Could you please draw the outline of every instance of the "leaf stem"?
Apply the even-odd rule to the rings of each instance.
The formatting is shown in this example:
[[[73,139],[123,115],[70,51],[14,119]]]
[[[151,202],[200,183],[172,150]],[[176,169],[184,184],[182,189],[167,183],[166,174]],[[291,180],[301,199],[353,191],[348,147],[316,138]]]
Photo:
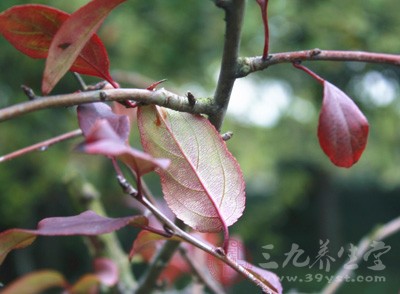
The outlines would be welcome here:
[[[265,60],[268,58],[269,48],[269,33],[268,14],[268,0],[257,0],[258,5],[259,4],[261,11],[264,29],[264,47],[262,59]]]
[[[300,64],[300,62],[293,62],[293,66],[298,69],[302,70],[319,82],[319,83],[323,85],[325,80],[315,73],[306,67]]]

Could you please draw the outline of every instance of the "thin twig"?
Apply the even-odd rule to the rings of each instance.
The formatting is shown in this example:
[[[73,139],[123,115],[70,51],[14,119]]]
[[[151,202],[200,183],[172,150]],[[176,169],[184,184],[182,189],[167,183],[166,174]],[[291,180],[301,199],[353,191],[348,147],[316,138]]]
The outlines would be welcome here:
[[[375,241],[379,241],[384,239],[400,231],[400,217],[397,218],[389,222],[374,230],[369,234],[363,238],[361,240],[357,246],[356,257],[354,264],[358,264],[362,259],[364,255],[370,247],[371,243]],[[326,286],[321,292],[323,294],[331,294],[336,292],[338,288],[342,285],[345,280],[344,277],[348,277],[352,274],[353,270],[351,267],[345,266],[345,263],[340,270],[336,273],[331,283]]]
[[[300,61],[350,61],[355,62],[378,63],[400,66],[400,55],[379,53],[360,51],[344,51],[328,50],[312,49],[310,50],[277,53],[268,55],[268,59],[264,60],[261,56],[253,57],[244,57],[239,59],[239,63],[238,70],[236,74],[237,78],[243,77],[253,72],[264,70],[270,66],[283,63],[292,63]]]
[[[156,254],[154,258],[152,259],[151,263],[142,277],[139,281],[137,289],[135,291],[136,294],[148,294],[153,293],[157,281],[163,270],[167,267],[170,260],[180,245],[180,242],[169,240],[167,240]]]
[[[233,0],[221,6],[225,11],[225,18],[226,22],[224,46],[220,73],[216,90],[214,96],[214,102],[217,108],[216,112],[211,113],[209,117],[210,122],[215,126],[217,130],[220,130],[229,102],[232,90],[236,77],[238,56],[239,52],[242,25],[245,8],[245,0]],[[220,1],[216,3],[222,3]]]
[[[154,104],[165,107],[184,112],[196,113],[198,114],[202,113],[206,114],[215,112],[210,98],[198,98],[194,106],[189,104],[187,97],[178,95],[163,89],[152,91],[141,89],[108,89],[102,90],[72,93],[70,94],[41,97],[38,96],[37,99],[14,105],[0,109],[0,121],[4,121],[28,113],[44,109],[58,107],[64,107],[94,102],[135,100],[134,101],[146,104]]]
[[[117,176],[118,180],[121,186],[126,193],[133,193],[132,195],[154,214],[155,217],[168,228],[173,235],[181,240],[191,244],[196,247],[217,258],[235,270],[246,278],[253,283],[262,289],[264,293],[276,293],[276,292],[254,275],[236,261],[226,254],[222,248],[216,248],[202,240],[198,239],[186,232],[180,228],[172,221],[168,218],[156,207],[147,199],[144,197],[136,197],[135,190],[126,179],[121,176]]]
[[[21,149],[0,157],[0,162],[2,162],[13,159],[15,158],[31,152],[41,150],[47,150],[48,147],[57,143],[82,135],[82,131],[79,129],[60,135],[52,138],[38,143]]]
[[[225,294],[225,292],[221,285],[214,280],[211,276],[208,271],[206,271],[198,266],[188,255],[188,253],[186,249],[182,247],[179,247],[179,252],[184,259],[190,267],[192,271],[196,276],[199,280],[202,283],[214,293],[217,294]]]

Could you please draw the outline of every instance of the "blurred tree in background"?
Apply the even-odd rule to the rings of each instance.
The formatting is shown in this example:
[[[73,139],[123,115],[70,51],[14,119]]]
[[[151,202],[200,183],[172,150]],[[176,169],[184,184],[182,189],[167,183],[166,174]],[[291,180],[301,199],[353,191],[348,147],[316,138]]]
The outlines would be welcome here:
[[[398,216],[400,211],[400,135],[398,124],[400,114],[399,83],[400,71],[398,67],[348,62],[320,62],[307,65],[352,96],[368,118],[371,128],[368,146],[359,163],[349,170],[335,168],[319,149],[316,132],[322,88],[308,77],[288,65],[279,65],[239,80],[235,86],[228,117],[222,131],[233,130],[234,136],[227,144],[240,163],[247,181],[247,208],[242,219],[232,229],[242,237],[255,264],[266,262],[262,254],[266,250],[280,266],[293,243],[297,243],[312,260],[318,254],[319,240],[330,240],[329,247],[333,253],[350,243],[354,244],[375,226]],[[112,73],[123,86],[143,86],[142,79],[153,81],[167,78],[166,89],[172,88],[182,95],[188,90],[197,96],[212,95],[220,63],[223,34],[223,13],[210,1],[147,0],[126,2],[123,9],[116,9],[98,31],[110,54]],[[51,216],[70,215],[76,212],[70,197],[70,180],[79,177],[87,178],[100,191],[111,216],[129,211],[106,161],[70,152],[76,142],[69,142],[0,164],[0,230],[13,227],[33,228],[40,219]],[[399,53],[400,45],[400,2],[393,0],[334,0],[320,1],[270,1],[271,53],[315,48]],[[77,238],[50,238],[24,250],[12,253],[0,271],[0,280],[5,283],[34,268],[55,268],[76,278],[90,266],[83,242]],[[74,108],[43,110],[0,125],[0,153],[3,154],[76,128],[77,124]],[[27,99],[20,89],[22,83],[38,91],[45,61],[33,60],[19,53],[4,40],[0,38],[0,108]],[[387,278],[385,283],[346,283],[339,293],[392,293],[399,288],[399,235],[384,240],[392,249],[381,258],[387,268],[381,274]],[[248,1],[240,56],[260,55],[264,40],[259,8],[254,1]],[[315,281],[308,283],[282,281],[286,291],[292,288],[305,292],[318,291],[327,283]],[[61,1],[31,1],[46,4],[71,12],[88,1]],[[317,268],[297,268],[290,264],[276,270],[278,275],[301,275],[318,272]],[[74,92],[79,87],[72,75],[67,75],[56,89],[56,93]],[[127,250],[133,239],[131,231],[122,230],[121,235]],[[0,1],[0,10],[30,1]],[[362,263],[357,274],[372,275]],[[269,251],[261,247],[273,243],[274,249]],[[337,269],[343,262],[333,262],[332,268]],[[239,285],[233,292],[242,290],[249,285]]]

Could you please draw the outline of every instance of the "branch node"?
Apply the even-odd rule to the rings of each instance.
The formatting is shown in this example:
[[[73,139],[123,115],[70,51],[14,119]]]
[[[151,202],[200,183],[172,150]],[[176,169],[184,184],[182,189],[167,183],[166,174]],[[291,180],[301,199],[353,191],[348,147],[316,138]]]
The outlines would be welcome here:
[[[27,96],[30,101],[31,99],[31,101],[36,99],[37,97],[32,89],[32,88],[29,87],[25,85],[21,85],[21,88],[26,96]]]
[[[225,141],[226,141],[230,140],[233,136],[233,132],[229,131],[221,135],[222,139]]]
[[[196,103],[196,99],[193,94],[189,91],[186,93],[186,97],[188,98],[189,105],[192,107],[194,107]]]
[[[226,255],[226,254],[225,250],[221,247],[217,247],[216,249],[215,247],[215,253],[222,257],[225,257]]]
[[[106,101],[108,96],[106,93],[107,92],[101,91],[100,90],[99,97],[101,101]]]
[[[120,175],[117,175],[117,179],[120,185],[123,190],[123,192],[135,198],[139,197],[138,196],[138,193],[136,189],[134,189],[132,185],[126,180],[126,178]]]
[[[317,48],[313,49],[310,51],[310,57],[314,57],[320,54],[321,54],[322,50],[321,52],[321,49]]]
[[[172,230],[168,225],[164,224],[163,227],[163,228],[166,233],[168,237],[169,238],[173,236],[174,236],[175,232],[174,234],[173,228]]]

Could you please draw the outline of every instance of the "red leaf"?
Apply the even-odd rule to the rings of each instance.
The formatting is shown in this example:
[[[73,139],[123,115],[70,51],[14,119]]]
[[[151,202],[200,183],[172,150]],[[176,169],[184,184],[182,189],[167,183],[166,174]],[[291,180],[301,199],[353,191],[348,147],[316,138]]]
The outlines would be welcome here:
[[[348,96],[335,86],[324,80],[324,97],[319,119],[318,134],[320,144],[322,149],[334,164],[340,167],[350,167],[358,161],[366,146],[368,136],[369,128],[368,122],[366,118],[356,105]]]
[[[41,270],[43,271],[38,271],[25,275],[12,283],[1,291],[2,294],[36,293],[43,293],[47,290],[51,288],[56,287],[67,288],[67,283],[64,277],[59,273],[55,271],[49,270]]]
[[[101,283],[109,287],[114,286],[118,281],[119,277],[119,273],[118,268],[116,264],[113,260],[106,258],[96,258],[94,261],[94,265],[95,273]]]
[[[42,84],[42,93],[48,94],[71,66],[93,34],[95,33],[109,13],[110,11],[125,0],[93,0],[75,12],[65,21],[57,32],[52,41],[49,50],[49,54],[47,58]],[[100,68],[99,74],[113,85],[114,83],[108,72],[108,68]]]
[[[160,174],[164,196],[169,206],[176,216],[193,228],[199,231],[210,232],[226,231],[226,227],[235,223],[242,214],[245,203],[244,181],[239,165],[227,148],[225,143],[219,134],[206,118],[198,115],[183,113],[154,106],[146,106],[138,108],[138,123],[143,147],[145,151],[156,157],[163,157],[171,159],[171,166],[166,170],[156,170]]]
[[[157,250],[162,246],[167,238],[160,235],[155,234],[151,232],[142,230],[138,235],[134,242],[131,250],[129,256],[131,260],[134,255],[140,255],[145,262],[151,262],[152,259]],[[180,252],[176,252],[172,257],[169,262],[167,267],[163,271],[159,277],[159,281],[168,282],[171,286],[177,278],[190,271],[190,267],[179,253]],[[167,240],[172,240],[181,241],[178,237],[172,237]]]
[[[125,115],[119,115],[114,113],[111,108],[107,104],[103,103],[91,103],[89,104],[79,105],[77,109],[79,125],[84,135],[87,136],[89,132],[96,122],[96,121],[100,119],[104,119],[108,121],[110,125],[122,141],[126,141],[128,139],[130,131],[130,125],[128,117]]]
[[[157,159],[148,154],[130,147],[123,141],[120,138],[111,126],[108,121],[104,119],[99,119],[95,124],[87,135],[86,138],[86,143],[80,145],[80,147],[85,153],[92,154],[99,154],[112,157],[115,157],[123,162],[128,166],[139,176],[141,176],[158,168],[164,169],[168,167],[170,161],[167,159]]]
[[[47,58],[50,45],[53,38],[63,23],[69,18],[69,14],[51,7],[37,4],[28,4],[26,5],[14,6],[0,14],[0,33],[17,49],[28,56],[34,58]],[[108,73],[109,67],[109,59],[105,48],[101,40],[97,35],[93,35],[73,63],[69,70],[83,74],[105,78],[104,73]]]
[[[118,230],[125,226],[130,225],[138,227],[148,226],[148,222],[146,216],[133,216],[118,218],[110,218],[97,215],[94,211],[87,211],[75,216],[46,218],[39,222],[37,230],[11,229],[0,233],[0,265],[6,256],[11,250],[25,247],[30,245],[35,240],[37,235],[48,236],[58,236],[81,235],[96,235],[108,233]]]

